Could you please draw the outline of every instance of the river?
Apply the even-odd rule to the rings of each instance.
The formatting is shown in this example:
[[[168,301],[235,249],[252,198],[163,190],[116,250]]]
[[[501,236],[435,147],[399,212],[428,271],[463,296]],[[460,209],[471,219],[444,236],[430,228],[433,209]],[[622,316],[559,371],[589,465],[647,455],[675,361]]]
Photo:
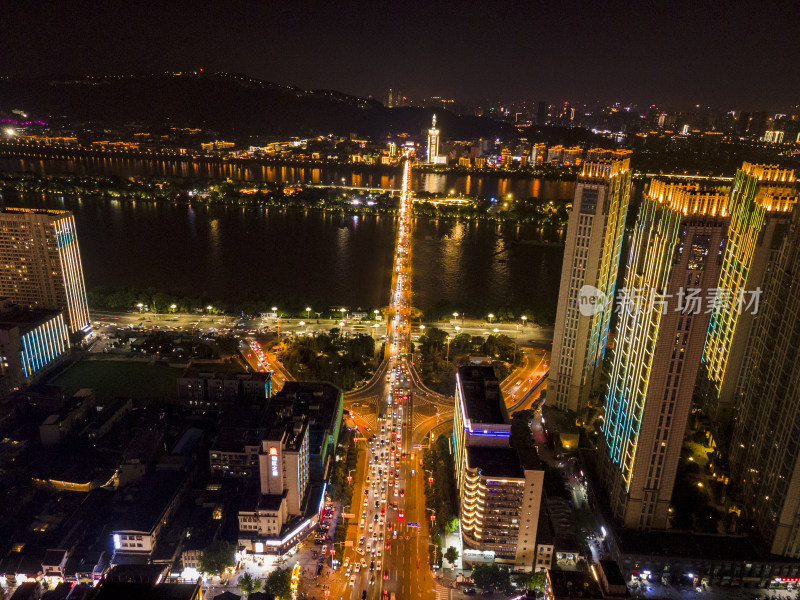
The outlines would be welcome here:
[[[273,208],[174,205],[169,203],[29,195],[3,198],[8,205],[68,209],[75,215],[87,287],[108,286],[173,290],[234,304],[247,299],[264,299],[286,308],[345,306],[364,309],[387,305],[396,222],[391,215],[354,215]],[[482,221],[416,219],[412,231],[412,305],[426,310],[440,305],[475,317],[510,307],[541,314],[555,312],[563,247],[538,243],[544,233],[530,226]],[[572,183],[510,179],[503,183],[446,175],[417,174],[417,189],[449,188],[467,192],[469,186],[496,187],[499,193],[524,193],[536,185],[557,197],[571,190]],[[79,169],[70,161],[0,161],[0,171],[79,172],[95,175],[126,175],[122,164],[99,168],[91,158]],[[370,174],[367,183],[348,171],[318,170],[321,183],[335,183],[343,177],[360,186],[389,181],[384,187],[393,187],[392,176]],[[303,180],[300,168],[274,169],[286,182]]]

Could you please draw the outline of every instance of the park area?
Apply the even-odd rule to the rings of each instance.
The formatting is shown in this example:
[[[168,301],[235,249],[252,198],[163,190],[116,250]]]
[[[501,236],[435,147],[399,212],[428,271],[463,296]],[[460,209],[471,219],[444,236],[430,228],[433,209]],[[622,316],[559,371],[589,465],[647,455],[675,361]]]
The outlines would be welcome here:
[[[53,377],[49,383],[66,387],[67,394],[73,394],[81,388],[93,388],[98,399],[111,399],[117,397],[131,397],[134,401],[153,402],[173,402],[177,397],[177,378],[181,376],[183,369],[152,362],[109,360],[82,360],[65,369]]]

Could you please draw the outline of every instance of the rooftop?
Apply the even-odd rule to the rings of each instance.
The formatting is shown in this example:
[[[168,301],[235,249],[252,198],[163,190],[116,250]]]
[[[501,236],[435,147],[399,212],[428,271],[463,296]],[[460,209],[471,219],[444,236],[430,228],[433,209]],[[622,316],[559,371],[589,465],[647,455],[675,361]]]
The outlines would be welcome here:
[[[458,382],[464,402],[464,408],[470,421],[474,424],[509,424],[508,417],[504,407],[499,384],[492,367],[468,365],[458,368]]]
[[[596,599],[601,600],[603,596],[599,585],[589,572],[581,571],[573,571],[547,570],[548,577],[552,591],[552,595],[556,598]]]
[[[112,531],[131,531],[150,532],[155,526],[183,482],[183,473],[171,471],[157,471],[144,477],[141,481],[122,488],[116,492],[112,501],[111,514],[111,524]]]
[[[477,447],[471,446],[467,448],[468,464],[470,468],[479,468],[482,476],[487,477],[518,478],[523,480],[525,475],[516,450],[511,448],[485,447]]]

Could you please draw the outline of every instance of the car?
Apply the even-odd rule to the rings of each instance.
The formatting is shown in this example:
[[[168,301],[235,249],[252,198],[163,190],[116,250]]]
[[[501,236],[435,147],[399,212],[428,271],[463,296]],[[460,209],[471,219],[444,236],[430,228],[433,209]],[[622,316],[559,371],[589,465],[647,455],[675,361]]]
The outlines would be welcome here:
[[[327,544],[325,545],[323,545],[321,551],[322,554],[325,554],[328,548]]]
[[[343,569],[348,569],[348,568],[350,564],[350,559],[348,558],[347,557],[344,561],[343,565]]]
[[[355,573],[359,573],[361,569],[361,565],[359,562],[355,562],[354,565],[354,571]]]
[[[464,594],[471,595],[475,594],[477,590],[473,587],[468,587],[463,590],[463,592]]]
[[[366,569],[367,567],[366,561],[362,558],[360,564],[362,568]]]
[[[374,570],[375,568],[375,562],[374,560],[370,562],[370,566],[369,567],[370,571]]]
[[[387,568],[386,570],[384,570],[383,578],[384,580],[388,580],[389,578],[389,572]]]
[[[404,497],[404,489],[401,489],[400,492],[400,496],[403,497]]]
[[[349,585],[352,587],[354,587],[355,581],[355,576],[351,576],[349,580]]]

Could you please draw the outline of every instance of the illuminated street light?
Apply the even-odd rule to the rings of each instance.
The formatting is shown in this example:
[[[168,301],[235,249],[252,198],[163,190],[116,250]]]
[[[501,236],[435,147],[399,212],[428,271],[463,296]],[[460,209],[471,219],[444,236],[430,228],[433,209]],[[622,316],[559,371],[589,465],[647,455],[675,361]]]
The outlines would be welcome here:
[[[457,336],[460,331],[461,327],[457,325],[456,325],[454,329],[455,329],[456,333]]]
[[[525,326],[527,318],[524,314],[522,317],[521,315],[521,319],[523,323],[523,327]]]
[[[177,308],[177,305],[173,303],[173,304],[170,305],[170,308],[173,313],[175,313]]]
[[[459,314],[458,312],[453,312],[453,316],[456,320],[458,318]]]
[[[494,328],[493,331],[496,336],[499,333],[499,329],[498,328]]]
[[[140,313],[142,312],[144,304],[140,302],[140,303],[137,304],[137,306],[139,309]]]
[[[213,306],[211,305],[209,305],[206,307],[210,314],[213,309]]]
[[[490,312],[487,316],[488,316],[489,323],[491,323],[493,318],[496,316]]]
[[[312,307],[306,307],[307,317],[307,319],[310,319],[310,313],[312,309],[310,308]]]

